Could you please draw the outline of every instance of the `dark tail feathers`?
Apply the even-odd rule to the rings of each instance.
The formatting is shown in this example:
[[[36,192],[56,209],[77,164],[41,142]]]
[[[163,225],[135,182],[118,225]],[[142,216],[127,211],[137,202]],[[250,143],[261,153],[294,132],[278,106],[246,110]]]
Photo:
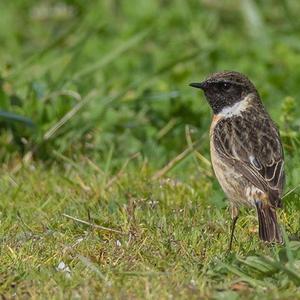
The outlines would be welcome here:
[[[280,228],[278,223],[277,220],[275,208],[272,207],[268,205],[262,204],[261,202],[257,202],[256,205],[258,217],[259,225],[259,235],[260,239],[264,241],[269,242],[283,243],[283,240]]]

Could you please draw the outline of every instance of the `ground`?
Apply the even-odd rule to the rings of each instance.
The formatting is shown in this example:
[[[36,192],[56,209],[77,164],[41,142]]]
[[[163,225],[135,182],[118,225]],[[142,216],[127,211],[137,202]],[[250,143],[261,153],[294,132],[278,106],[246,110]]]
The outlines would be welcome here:
[[[116,1],[48,1],[20,0],[0,3],[0,157],[1,161],[0,190],[1,253],[0,260],[0,294],[3,299],[97,299],[300,299],[300,126],[299,91],[300,69],[298,3],[294,1],[257,2],[253,1]],[[224,69],[236,70],[247,74],[256,85],[269,112],[279,127],[285,153],[286,184],[283,209],[279,211],[279,219],[284,232],[285,245],[267,245],[258,240],[256,211],[243,210],[238,223],[233,249],[228,253],[229,234],[231,221],[226,199],[213,174],[210,163],[208,133],[211,114],[202,94],[187,86],[191,82],[201,80],[212,72]]]

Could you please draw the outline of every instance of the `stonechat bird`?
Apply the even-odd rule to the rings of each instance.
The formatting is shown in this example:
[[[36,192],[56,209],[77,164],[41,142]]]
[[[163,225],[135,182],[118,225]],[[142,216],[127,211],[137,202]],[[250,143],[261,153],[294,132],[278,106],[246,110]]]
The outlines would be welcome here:
[[[235,227],[239,213],[239,207],[243,205],[256,208],[259,225],[259,236],[262,241],[282,243],[283,239],[276,215],[276,208],[282,207],[282,196],[284,184],[284,155],[279,133],[277,128],[271,119],[262,102],[258,92],[253,83],[243,74],[232,71],[216,72],[200,83],[191,83],[190,86],[203,90],[206,98],[213,112],[213,116],[210,131],[210,145],[211,159],[215,175],[230,202],[232,224],[229,248],[231,250]]]

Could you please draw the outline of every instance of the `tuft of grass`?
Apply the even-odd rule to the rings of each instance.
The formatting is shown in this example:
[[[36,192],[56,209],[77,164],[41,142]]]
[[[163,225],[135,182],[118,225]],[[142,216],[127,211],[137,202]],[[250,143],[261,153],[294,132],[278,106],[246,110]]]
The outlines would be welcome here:
[[[300,248],[299,244],[300,174],[300,109],[298,104],[300,72],[298,1],[292,1],[158,1],[80,0],[50,1],[18,0],[0,2],[0,159],[1,163],[0,186],[0,294],[2,298],[66,299],[120,298],[129,299],[299,299]],[[230,220],[226,202],[210,167],[208,133],[210,114],[208,105],[188,86],[189,82],[203,79],[209,73],[223,69],[237,70],[249,75],[257,87],[268,110],[279,126],[285,152],[287,180],[283,211],[279,214],[286,237],[284,246],[262,244],[257,237],[257,220],[253,211],[244,211],[238,223],[233,252],[227,253]]]

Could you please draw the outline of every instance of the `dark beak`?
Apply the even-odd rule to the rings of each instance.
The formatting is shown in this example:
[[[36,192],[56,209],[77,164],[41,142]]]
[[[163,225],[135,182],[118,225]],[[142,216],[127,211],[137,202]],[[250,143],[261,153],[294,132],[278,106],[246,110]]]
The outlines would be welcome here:
[[[204,90],[207,85],[205,81],[204,82],[198,83],[192,83],[188,85],[195,88],[198,88]]]

